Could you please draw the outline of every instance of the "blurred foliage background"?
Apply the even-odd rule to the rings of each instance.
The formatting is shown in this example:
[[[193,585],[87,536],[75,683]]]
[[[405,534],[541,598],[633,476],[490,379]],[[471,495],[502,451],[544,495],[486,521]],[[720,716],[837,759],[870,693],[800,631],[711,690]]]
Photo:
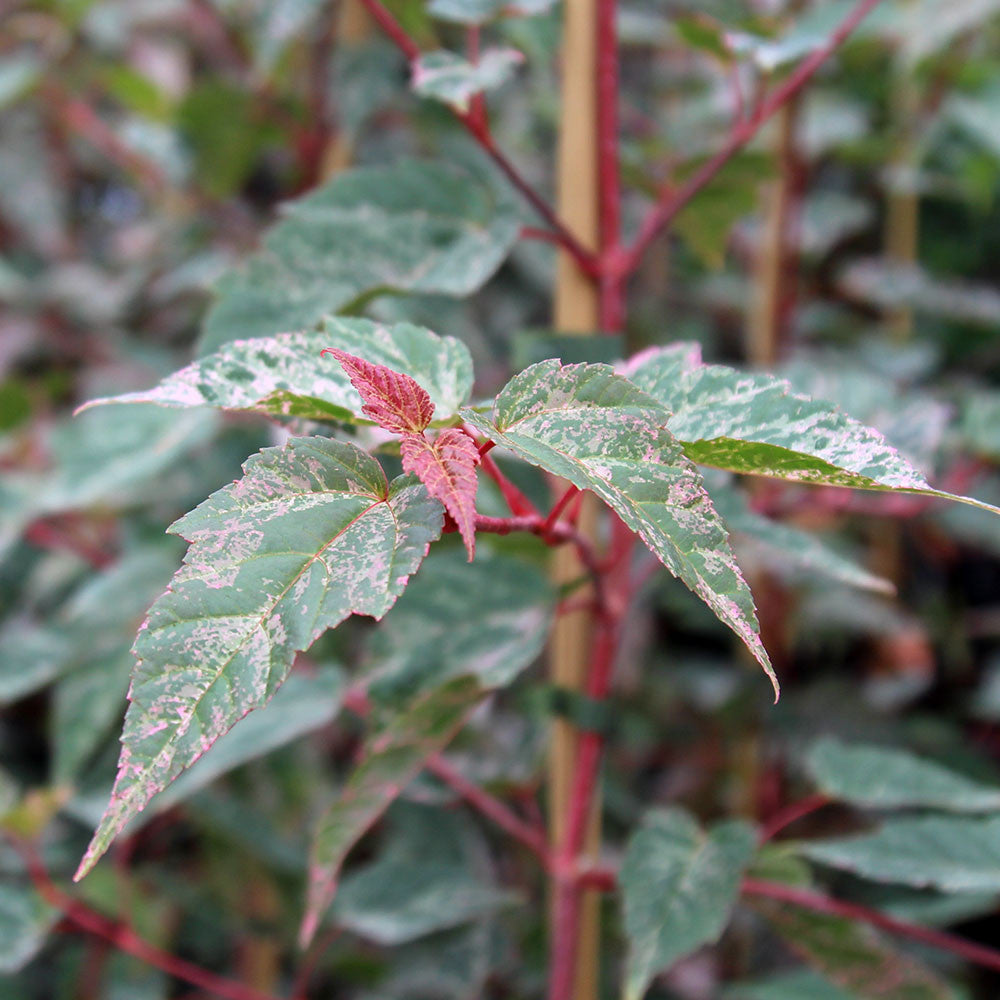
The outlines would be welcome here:
[[[195,356],[214,282],[250,249],[284,202],[345,167],[431,156],[487,168],[440,102],[413,93],[405,60],[344,0],[16,0],[0,14],[0,802],[6,827],[36,844],[55,880],[65,883],[103,806],[113,772],[136,627],[183,555],[164,526],[238,474],[243,459],[284,432],[260,419],[139,406],[71,413],[88,398],[146,387]],[[994,0],[884,0],[815,82],[684,211],[632,284],[626,342],[562,345],[564,360],[600,360],[677,339],[700,341],[707,358],[769,367],[877,427],[940,487],[1000,503],[1000,4]],[[1000,524],[984,512],[924,500],[756,485],[751,510],[728,511],[785,694],[779,706],[705,609],[675,582],[652,572],[633,615],[622,657],[605,795],[612,845],[651,803],[681,802],[705,818],[738,815],[766,823],[814,788],[803,761],[817,735],[905,747],[983,781],[1000,779]],[[532,862],[422,777],[352,862],[326,936],[304,964],[295,947],[310,823],[350,763],[363,727],[341,704],[351,676],[367,658],[442,649],[431,613],[401,602],[373,647],[370,626],[354,621],[317,645],[270,708],[235,728],[227,746],[164,793],[77,893],[92,907],[127,922],[156,945],[267,992],[296,997],[449,998],[538,996],[544,976],[544,885]],[[838,0],[627,1],[621,4],[623,146],[630,226],[667,178],[684,179],[720,144],[741,104],[821,42],[850,6]],[[27,887],[22,856],[0,847],[0,995],[6,1000],[156,1000],[193,994],[157,970],[71,929]],[[381,296],[362,304],[367,316],[417,321],[469,344],[485,394],[516,369],[553,352],[548,335],[554,249],[524,239],[476,297]],[[487,99],[497,141],[541,190],[550,189],[557,114],[559,9],[543,3],[536,17],[500,17],[483,28],[486,41],[520,51]],[[657,997],[783,1000],[872,995],[812,978],[744,914],[717,949],[687,958],[653,992]],[[535,670],[462,737],[455,755],[469,775],[537,815],[548,710]],[[998,888],[948,895],[836,876],[839,892],[988,943],[1000,939]],[[466,28],[448,19],[448,0],[397,0],[389,5],[425,49],[466,50]],[[997,997],[1000,979],[920,952],[952,975],[957,997]],[[856,819],[837,806],[807,818],[796,832],[841,832]],[[608,899],[608,982],[620,958],[619,913]],[[540,643],[544,617],[526,615],[526,641]],[[806,529],[822,544],[780,533]]]

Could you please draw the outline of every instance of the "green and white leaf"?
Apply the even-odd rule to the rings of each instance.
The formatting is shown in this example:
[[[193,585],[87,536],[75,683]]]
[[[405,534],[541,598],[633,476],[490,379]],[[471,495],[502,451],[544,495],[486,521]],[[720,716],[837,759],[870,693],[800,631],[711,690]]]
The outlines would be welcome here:
[[[482,51],[477,62],[473,63],[459,55],[445,50],[439,50],[422,54],[412,67],[412,88],[419,96],[433,99],[454,107],[460,112],[466,112],[473,97],[486,91],[498,88],[509,80],[525,59],[521,52],[511,48],[489,48]]]
[[[427,11],[434,17],[439,19],[467,25],[481,24],[507,14],[530,16],[545,13],[555,6],[556,0],[430,0]]]
[[[409,588],[373,635],[366,655],[369,696],[381,703],[398,704],[409,702],[418,693],[465,674],[477,677],[485,688],[500,688],[509,685],[542,651],[550,625],[555,594],[544,574],[533,564],[481,548],[474,563],[467,563],[461,550],[433,552],[422,566],[419,587]]]
[[[734,984],[726,989],[722,996],[724,1000],[859,1000],[858,995],[848,992],[810,971],[803,970],[779,974],[764,980]]]
[[[440,337],[425,328],[403,323],[386,326],[368,320],[326,317],[318,329],[229,342],[216,352],[171,375],[153,389],[90,401],[82,409],[109,403],[153,403],[170,407],[209,406],[227,410],[252,410],[275,416],[372,424],[362,412],[362,400],[340,364],[332,358],[319,356],[323,348],[334,348],[413,377],[429,394],[435,407],[435,423],[452,421],[459,408],[467,402],[473,381],[472,361],[466,346],[453,337]]]
[[[320,437],[295,438],[282,448],[268,448],[246,461],[243,479],[218,491],[170,528],[192,542],[184,563],[165,594],[153,605],[134,646],[136,656],[118,774],[112,799],[77,874],[85,874],[129,820],[244,715],[268,701],[286,677],[295,655],[353,612],[381,618],[392,605],[442,529],[441,507],[413,477],[400,477],[389,484],[376,459],[352,445]]]
[[[950,892],[983,892],[1000,891],[1000,817],[928,815],[887,819],[876,831],[862,835],[819,841],[798,843],[798,852],[812,861],[875,881]]]
[[[285,206],[284,217],[266,233],[260,250],[219,282],[218,296],[207,317],[201,347],[204,354],[227,342],[313,327],[325,314],[341,312],[378,293],[433,293],[461,297],[476,291],[497,269],[517,239],[520,226],[518,214],[507,201],[500,201],[494,189],[458,168],[438,163],[406,160],[391,166],[361,168],[342,173],[314,192]]]
[[[59,916],[58,911],[44,902],[33,888],[13,881],[6,874],[0,882],[0,974],[8,975],[17,972],[30,962],[42,948],[49,932]]]
[[[461,677],[421,695],[400,712],[383,714],[374,727],[358,764],[346,782],[338,799],[321,819],[315,835],[311,857],[307,904],[300,935],[303,946],[311,940],[323,915],[335,896],[340,870],[351,848],[384,813],[422,768],[428,757],[442,749],[463,726],[468,716],[487,693],[473,677]]]
[[[859,1000],[957,1000],[955,993],[929,968],[917,960],[892,948],[870,927],[841,917],[809,911],[773,901],[755,898],[749,904],[763,915],[793,951],[815,968],[831,982]]]
[[[698,345],[682,343],[643,352],[624,366],[626,376],[672,413],[668,426],[693,462],[741,473],[759,475],[804,483],[914,493],[956,500],[1000,513],[998,509],[980,501],[933,489],[921,473],[887,442],[881,433],[850,418],[831,404],[795,393],[786,381],[767,374],[745,373],[721,365],[702,365]]]
[[[806,768],[820,790],[829,797],[867,808],[923,808],[972,813],[1000,811],[1000,788],[976,781],[935,762],[917,757],[904,750],[867,744],[848,745],[830,737],[814,743],[806,758]]]
[[[654,977],[701,946],[718,940],[727,924],[738,897],[741,878],[754,853],[757,838],[752,827],[741,821],[722,822],[705,831],[686,811],[677,808],[653,812],[628,844],[619,879],[623,900],[626,932],[629,944],[624,1000],[640,1000]]]
[[[562,365],[554,359],[531,366],[513,379],[499,394],[489,416],[467,409],[462,414],[470,424],[523,459],[594,493],[610,506],[672,572],[697,594],[744,642],[778,688],[767,655],[760,640],[752,595],[731,552],[725,524],[716,512],[698,473],[665,425],[670,415],[663,406],[605,365]]]
[[[893,595],[896,588],[891,582],[870,572],[863,566],[842,554],[814,534],[784,522],[776,521],[752,511],[743,492],[733,487],[718,488],[712,485],[710,492],[717,509],[732,533],[732,541],[741,565],[748,565],[744,556],[754,556],[774,569],[795,572],[812,580],[827,580],[864,590]]]

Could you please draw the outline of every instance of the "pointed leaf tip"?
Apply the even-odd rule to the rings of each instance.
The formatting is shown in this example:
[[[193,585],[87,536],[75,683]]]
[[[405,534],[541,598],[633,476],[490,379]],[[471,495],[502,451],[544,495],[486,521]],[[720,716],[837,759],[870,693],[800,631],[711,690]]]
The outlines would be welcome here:
[[[431,443],[420,434],[407,434],[401,441],[401,457],[404,470],[416,474],[425,485],[430,495],[441,502],[456,523],[465,545],[469,561],[475,558],[475,503],[477,488],[476,467],[480,461],[480,453],[473,439],[459,428],[447,428]]]
[[[420,434],[430,423],[435,408],[430,396],[412,377],[379,364],[375,364],[336,348],[324,348],[320,355],[330,354],[341,364],[354,387],[362,397],[364,413],[385,429],[393,432]]]

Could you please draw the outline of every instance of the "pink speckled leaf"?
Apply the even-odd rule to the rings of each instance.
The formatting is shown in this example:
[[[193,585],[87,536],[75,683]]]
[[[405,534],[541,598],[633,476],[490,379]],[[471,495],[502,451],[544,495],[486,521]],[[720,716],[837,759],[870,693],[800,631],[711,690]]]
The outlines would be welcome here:
[[[694,592],[743,640],[770,678],[777,696],[778,685],[761,640],[751,592],[733,555],[725,525],[704,488],[700,474],[666,427],[670,412],[607,365],[590,364],[562,365],[556,359],[535,364],[514,378],[500,393],[489,416],[468,408],[462,418],[527,461],[596,494],[609,505],[673,573]]]
[[[426,391],[411,377],[382,365],[372,363],[336,348],[327,348],[320,353],[332,355],[341,364],[363,401],[363,412],[387,431],[420,434],[430,423],[435,406]]]
[[[476,467],[480,460],[478,448],[472,438],[458,428],[449,428],[442,431],[432,443],[419,434],[405,435],[401,441],[401,457],[404,470],[414,474],[425,484],[431,496],[441,501],[458,526],[471,562],[475,553],[475,503],[477,488]]]
[[[110,802],[77,873],[77,879],[88,871],[130,819],[250,710],[265,705],[286,677],[295,655],[352,613],[381,618],[392,605],[442,529],[441,505],[410,475],[387,483],[379,462],[355,446],[321,437],[295,438],[282,448],[268,448],[247,460],[242,479],[218,491],[171,527],[192,542],[183,566],[151,609],[138,635],[118,773]]]
[[[378,719],[357,766],[345,784],[340,797],[321,818],[315,837],[310,862],[307,906],[300,933],[300,942],[306,946],[314,935],[320,919],[334,897],[341,867],[352,847],[378,819],[420,771],[428,757],[443,748],[463,726],[469,715],[489,691],[474,678],[466,675],[423,693],[402,711],[384,714]]]

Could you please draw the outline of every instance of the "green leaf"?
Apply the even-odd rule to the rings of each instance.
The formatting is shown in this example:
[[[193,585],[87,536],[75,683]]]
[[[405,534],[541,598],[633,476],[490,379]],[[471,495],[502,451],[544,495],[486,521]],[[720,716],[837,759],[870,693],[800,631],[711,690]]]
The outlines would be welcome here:
[[[711,493],[715,505],[731,531],[733,544],[741,563],[745,565],[743,555],[748,550],[776,569],[794,569],[814,580],[819,578],[878,593],[895,594],[895,587],[891,582],[870,572],[862,566],[825,543],[814,534],[789,524],[772,520],[750,510],[745,495],[735,488],[717,489],[713,487]]]
[[[530,16],[548,12],[555,4],[556,0],[430,0],[427,11],[432,16],[439,19],[469,25],[481,24],[504,14],[512,14]]]
[[[481,53],[477,62],[473,63],[452,52],[440,50],[422,54],[412,67],[412,88],[420,96],[434,99],[451,106],[463,113],[467,111],[472,97],[485,91],[498,88],[512,77],[516,69],[524,60],[524,56],[517,50],[510,48],[488,48]]]
[[[496,442],[531,463],[597,494],[636,532],[661,561],[711,608],[745,643],[778,689],[767,655],[760,641],[752,596],[731,551],[725,525],[713,507],[699,474],[665,426],[670,414],[660,405],[606,365],[563,365],[553,360],[535,364],[513,379],[499,394],[489,417],[468,409],[462,412],[466,420]]]
[[[432,552],[421,569],[420,586],[408,589],[373,635],[366,656],[369,695],[377,701],[397,705],[405,704],[418,693],[465,674],[476,676],[485,688],[504,688],[542,652],[551,620],[555,595],[545,575],[530,563],[481,548],[474,563],[467,563],[459,550]]]
[[[296,652],[308,648],[318,636],[354,612],[380,618],[388,611],[442,529],[441,508],[412,477],[401,477],[388,484],[376,459],[350,444],[315,437],[293,439],[285,447],[266,449],[246,462],[243,479],[220,490],[171,527],[193,544],[167,592],[153,606],[134,646],[136,656],[118,774],[110,804],[76,876],[88,871],[131,817],[249,711],[268,702],[287,675]]]
[[[806,759],[807,770],[822,792],[832,798],[868,808],[933,808],[956,812],[983,812],[1000,811],[1000,788],[982,784],[933,761],[925,760],[899,749],[866,744],[847,745],[828,737],[814,744]]]
[[[790,948],[835,984],[861,1000],[956,1000],[954,992],[928,968],[918,961],[893,949],[870,927],[844,918],[810,911],[769,900],[754,898],[749,905],[764,915]]]
[[[933,489],[924,478],[879,432],[854,420],[830,404],[795,393],[786,381],[767,374],[748,374],[721,365],[701,365],[698,344],[679,344],[644,351],[625,365],[626,376],[670,411],[669,427],[692,461],[739,473],[759,475],[805,483],[922,494],[956,500],[1000,513],[1000,509],[976,500]]]
[[[275,416],[371,424],[372,420],[362,412],[362,400],[341,365],[333,357],[319,355],[326,348],[340,349],[365,360],[409,375],[427,391],[435,408],[435,424],[452,422],[460,407],[467,401],[473,382],[472,361],[466,346],[453,337],[441,337],[422,327],[407,324],[381,325],[368,320],[326,317],[320,329],[230,342],[214,353],[167,377],[153,389],[89,401],[82,409],[109,403],[153,403],[170,407],[210,406],[228,410],[251,410]]]
[[[371,295],[388,292],[435,293],[459,297],[473,293],[494,273],[518,237],[519,215],[490,188],[467,173],[449,165],[407,160],[389,167],[370,167],[341,173],[315,192],[285,206],[284,218],[265,234],[262,249],[219,283],[217,299],[207,317],[201,346],[203,354],[231,341],[312,327],[326,314],[344,310]]]
[[[311,940],[322,916],[335,896],[340,870],[351,848],[380,817],[422,768],[427,758],[444,747],[463,726],[468,716],[485,695],[485,690],[474,678],[460,677],[415,699],[413,703],[399,713],[392,713],[380,720],[366,744],[359,763],[346,782],[338,800],[322,817],[315,836],[311,858],[307,905],[300,936],[303,946]]]
[[[332,911],[337,924],[383,946],[399,946],[430,934],[477,920],[519,900],[516,893],[500,890],[479,871],[468,845],[468,832],[455,812],[398,803],[389,817],[396,829],[385,852],[374,862],[344,876]]]
[[[858,995],[847,991],[831,983],[810,971],[796,971],[777,975],[765,980],[733,984],[723,993],[723,1000],[859,1000]]]
[[[1000,816],[980,817],[927,815],[886,820],[874,833],[822,841],[809,841],[798,844],[799,852],[812,861],[876,881],[951,892],[977,892],[1000,891]]]
[[[253,712],[241,719],[200,758],[153,799],[148,808],[129,823],[128,830],[133,833],[149,820],[193,796],[224,775],[248,762],[259,758],[329,724],[340,709],[344,685],[343,673],[337,668],[323,666],[313,675],[292,673],[264,709]],[[102,785],[99,790],[87,792],[77,797],[68,807],[71,814],[87,823],[99,823],[110,793],[110,788]]]
[[[8,875],[4,877],[0,885],[0,974],[11,974],[17,972],[31,961],[41,949],[50,930],[58,918],[58,911],[45,903],[33,888],[11,882]]]
[[[723,822],[705,832],[687,812],[677,808],[650,813],[642,829],[633,836],[626,851],[619,880],[624,902],[626,932],[629,943],[625,994],[626,1000],[640,1000],[654,976],[703,945],[719,940],[737,900],[742,874],[752,857],[757,840],[753,828],[742,821]]]

